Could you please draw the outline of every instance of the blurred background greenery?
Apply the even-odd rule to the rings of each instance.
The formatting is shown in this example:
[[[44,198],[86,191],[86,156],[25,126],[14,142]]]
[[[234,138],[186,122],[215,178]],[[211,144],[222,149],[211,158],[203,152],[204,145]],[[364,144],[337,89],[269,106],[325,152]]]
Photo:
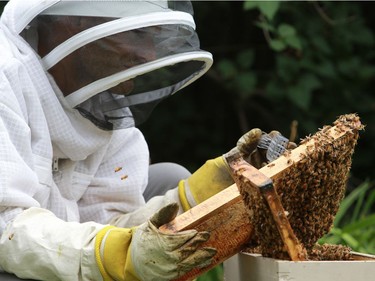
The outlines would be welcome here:
[[[208,159],[221,154],[232,148],[243,133],[256,126],[266,131],[277,129],[287,136],[291,133],[290,127],[294,120],[298,122],[296,141],[315,132],[324,125],[329,125],[341,114],[358,113],[366,127],[359,141],[353,161],[352,180],[359,181],[373,177],[375,122],[375,95],[373,91],[375,84],[375,39],[374,34],[375,20],[371,12],[375,7],[375,3],[355,1],[344,2],[292,1],[194,1],[195,18],[202,49],[209,51],[214,55],[214,65],[204,77],[161,103],[154,111],[149,120],[140,127],[148,140],[153,162],[166,161],[179,162],[193,171]]]
[[[338,215],[333,229],[321,242],[349,244],[354,250],[375,254],[375,190],[374,186],[375,140],[375,95],[373,91],[375,84],[375,18],[373,14],[375,3],[367,1],[194,1],[195,18],[202,49],[209,51],[214,55],[214,65],[204,77],[163,102],[156,108],[148,121],[140,126],[149,144],[152,162],[170,161],[180,163],[193,172],[208,159],[221,155],[232,148],[242,134],[255,126],[267,131],[277,129],[286,136],[290,136],[292,123],[297,130],[296,142],[308,135],[314,133],[324,125],[329,125],[340,115],[348,113],[358,113],[366,127],[361,134],[354,156],[347,194]],[[222,280],[222,267],[199,280]]]

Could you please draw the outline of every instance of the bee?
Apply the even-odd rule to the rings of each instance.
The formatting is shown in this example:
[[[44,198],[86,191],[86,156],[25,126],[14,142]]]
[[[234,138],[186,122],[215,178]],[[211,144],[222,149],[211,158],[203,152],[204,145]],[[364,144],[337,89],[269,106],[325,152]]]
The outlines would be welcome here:
[[[116,167],[114,170],[114,172],[118,172],[122,170],[122,167]]]
[[[125,175],[121,177],[121,180],[124,180],[128,178],[128,175]]]

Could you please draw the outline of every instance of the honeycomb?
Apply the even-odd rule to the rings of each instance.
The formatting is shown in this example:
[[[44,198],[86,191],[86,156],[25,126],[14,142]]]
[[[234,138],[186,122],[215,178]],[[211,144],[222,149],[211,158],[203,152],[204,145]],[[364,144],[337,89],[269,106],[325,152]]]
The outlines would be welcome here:
[[[274,186],[279,196],[286,215],[295,235],[306,251],[308,259],[334,259],[333,257],[340,259],[345,258],[350,250],[346,247],[340,247],[329,245],[319,246],[316,241],[328,233],[332,226],[336,213],[345,194],[347,181],[352,162],[352,157],[359,135],[359,131],[364,128],[356,114],[348,114],[339,117],[332,126],[325,126],[312,136],[307,137],[301,141],[300,145],[304,144],[305,148],[304,152],[300,154],[300,159],[284,170],[273,179]],[[254,228],[254,233],[251,244],[257,245],[257,251],[266,257],[281,259],[290,259],[267,204],[257,188],[243,189],[239,183],[238,175],[234,175],[248,213],[251,222]],[[334,139],[332,132],[345,132],[341,137]],[[283,156],[288,158],[291,151],[287,151]],[[249,247],[248,251],[252,251]]]

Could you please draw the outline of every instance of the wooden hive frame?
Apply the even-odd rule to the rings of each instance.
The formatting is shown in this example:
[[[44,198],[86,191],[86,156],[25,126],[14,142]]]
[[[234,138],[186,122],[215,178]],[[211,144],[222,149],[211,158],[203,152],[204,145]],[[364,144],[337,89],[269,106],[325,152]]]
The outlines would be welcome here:
[[[218,252],[209,266],[201,269],[196,268],[179,278],[178,280],[191,280],[224,261],[242,250],[244,246],[255,233],[255,228],[248,215],[249,208],[246,207],[236,184],[233,184],[224,190],[184,213],[178,216],[176,219],[160,228],[163,232],[176,232],[191,229],[196,229],[199,231],[209,231],[211,234],[210,238],[203,246],[216,248]],[[352,153],[358,137],[358,133],[363,127],[357,115],[352,114],[342,116],[337,119],[332,127],[326,126],[316,134],[320,137],[309,137],[302,141],[298,147],[280,157],[271,163],[259,170],[263,174],[267,177],[271,178],[274,183],[278,182],[282,183],[285,176],[297,166],[301,172],[300,177],[304,172],[304,165],[320,160],[305,156],[312,155],[314,151],[324,151],[325,147],[320,147],[319,141],[324,137],[324,143],[331,147],[345,139],[348,139],[353,147]],[[306,165],[305,170],[309,169]]]

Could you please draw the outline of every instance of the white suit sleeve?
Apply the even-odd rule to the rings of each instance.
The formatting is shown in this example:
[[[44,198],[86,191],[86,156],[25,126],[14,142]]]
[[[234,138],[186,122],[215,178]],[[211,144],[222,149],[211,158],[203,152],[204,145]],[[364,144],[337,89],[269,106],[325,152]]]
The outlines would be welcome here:
[[[75,222],[66,222],[57,218],[54,214],[47,210],[39,208],[30,208],[19,214],[11,224],[9,224],[0,239],[0,263],[3,270],[16,274],[19,278],[30,278],[38,280],[46,280],[50,281],[59,280],[63,281],[96,280],[101,281],[102,278],[96,263],[94,248],[96,234],[105,226],[93,222],[80,224]]]
[[[109,223],[118,227],[123,227],[128,228],[139,225],[150,219],[150,217],[160,209],[165,206],[171,203],[179,203],[179,214],[183,212],[183,209],[181,205],[178,193],[178,188],[176,188],[169,190],[165,195],[161,196],[156,196],[152,198],[144,205],[138,209],[132,212],[118,215],[111,219]]]
[[[0,94],[0,157],[1,161],[0,166],[0,185],[1,203],[2,207],[0,217],[0,233],[14,213],[11,209],[12,206],[20,207],[18,212],[23,210],[20,208],[39,207],[39,202],[33,197],[41,188],[38,177],[34,170],[35,166],[35,161],[33,149],[42,145],[45,153],[48,153],[49,147],[42,142],[39,136],[48,129],[42,127],[38,127],[38,133],[34,134],[27,123],[33,121],[31,117],[27,120],[25,111],[26,105],[37,111],[39,110],[38,106],[33,103],[26,103],[22,98],[22,92],[25,86],[19,84],[31,85],[24,79],[21,83],[17,78],[16,72],[8,75],[11,77],[5,77],[7,74],[0,72],[1,89]],[[22,72],[20,68],[18,75]]]

